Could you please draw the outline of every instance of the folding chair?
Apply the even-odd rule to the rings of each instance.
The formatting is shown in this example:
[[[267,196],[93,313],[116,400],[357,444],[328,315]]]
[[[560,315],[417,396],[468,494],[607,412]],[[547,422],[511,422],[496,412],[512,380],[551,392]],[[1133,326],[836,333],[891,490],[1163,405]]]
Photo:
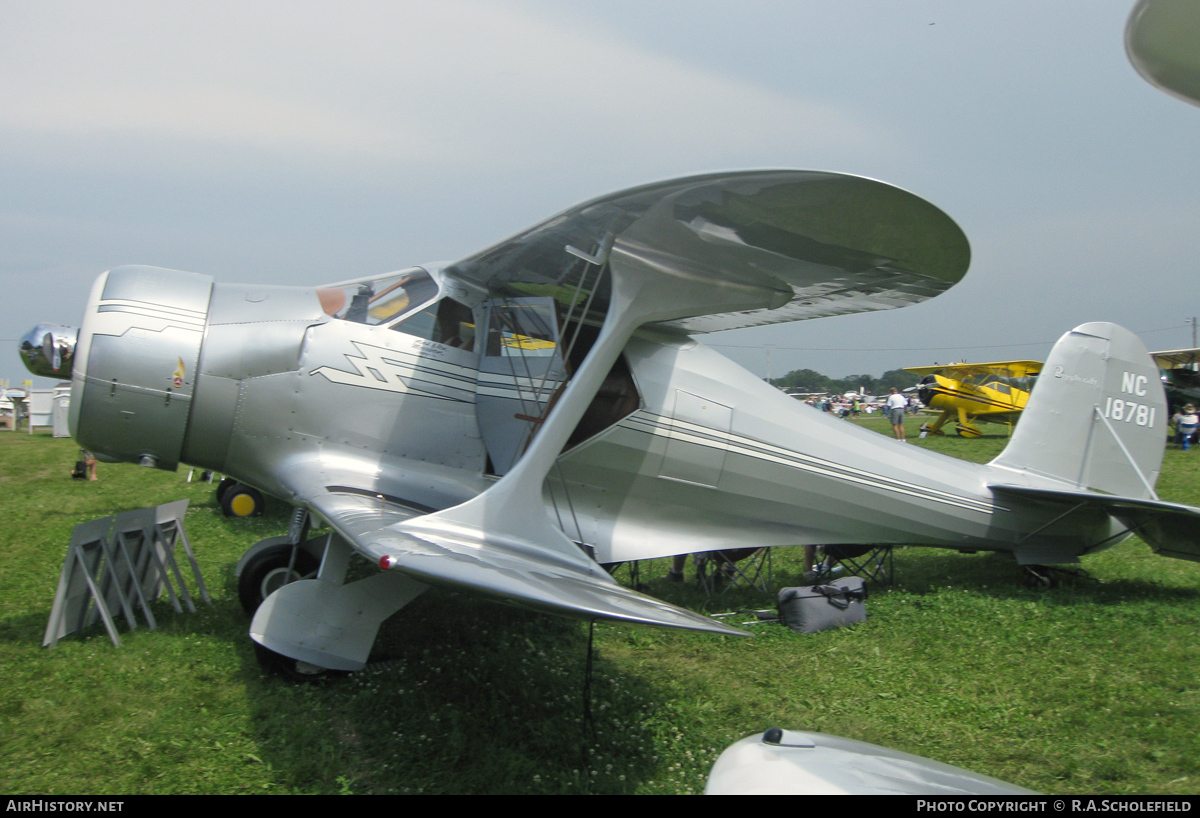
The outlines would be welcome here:
[[[822,545],[823,556],[817,567],[817,583],[823,582],[833,577],[833,571],[825,566],[826,561],[831,558],[844,566],[846,575],[858,576],[869,582],[873,582],[882,587],[890,587],[894,582],[894,568],[893,545]]]
[[[771,582],[772,565],[770,548],[743,548],[692,554],[699,586],[710,596],[719,590],[724,591],[744,585],[767,593]]]
[[[618,572],[624,567],[627,571],[628,577],[628,586],[635,590],[644,591],[648,587],[642,583],[640,576],[640,561],[636,561],[620,562],[601,565],[613,578],[619,580]]]

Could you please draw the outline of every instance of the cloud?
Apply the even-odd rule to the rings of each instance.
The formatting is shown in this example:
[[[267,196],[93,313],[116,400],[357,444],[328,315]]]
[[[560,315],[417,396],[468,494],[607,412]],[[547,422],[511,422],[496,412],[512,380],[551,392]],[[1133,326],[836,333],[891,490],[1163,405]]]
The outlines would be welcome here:
[[[94,138],[116,134],[134,144],[158,140],[211,143],[392,166],[488,166],[530,162],[531,157],[562,164],[617,157],[652,166],[663,161],[705,169],[728,162],[887,150],[881,127],[836,106],[792,96],[626,44],[600,32],[545,20],[513,6],[463,0],[441,3],[104,3],[10,5],[0,16],[0,94],[5,100],[0,132]]]

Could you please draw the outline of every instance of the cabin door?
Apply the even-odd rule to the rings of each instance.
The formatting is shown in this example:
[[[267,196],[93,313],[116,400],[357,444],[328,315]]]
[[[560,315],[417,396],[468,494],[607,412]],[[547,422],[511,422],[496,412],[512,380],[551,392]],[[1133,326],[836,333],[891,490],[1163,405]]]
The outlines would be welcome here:
[[[486,331],[480,365],[476,404],[477,418],[490,463],[490,474],[501,475],[507,473],[521,456],[544,419],[551,401],[565,384],[565,375],[554,299],[547,297],[523,297],[493,300],[486,304]]]

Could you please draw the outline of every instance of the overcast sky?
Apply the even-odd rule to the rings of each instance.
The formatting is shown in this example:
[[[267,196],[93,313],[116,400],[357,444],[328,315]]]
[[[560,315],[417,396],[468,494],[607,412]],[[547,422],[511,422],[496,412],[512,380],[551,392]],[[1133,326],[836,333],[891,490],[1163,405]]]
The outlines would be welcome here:
[[[1133,0],[934,0],[493,2],[71,2],[0,0],[0,340],[0,379],[25,380],[14,340],[40,320],[78,325],[91,280],[110,266],[141,263],[205,273],[222,282],[316,284],[461,257],[583,199],[639,183],[705,171],[765,167],[834,170],[879,178],[927,198],[961,224],[973,247],[972,268],[963,282],[939,298],[913,308],[709,335],[703,340],[761,375],[774,374],[807,367],[838,376],[943,362],[1043,358],[1058,335],[1083,322],[1110,319],[1138,333],[1152,350],[1192,345],[1187,319],[1200,313],[1200,110],[1152,89],[1128,65],[1122,34]]]

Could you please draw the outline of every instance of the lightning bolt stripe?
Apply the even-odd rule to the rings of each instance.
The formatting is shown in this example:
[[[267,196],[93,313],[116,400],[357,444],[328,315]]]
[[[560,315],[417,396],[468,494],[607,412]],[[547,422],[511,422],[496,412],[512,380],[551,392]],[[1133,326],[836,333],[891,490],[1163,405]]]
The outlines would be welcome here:
[[[474,403],[476,395],[505,398],[528,402],[543,400],[562,384],[561,380],[551,377],[510,375],[499,373],[481,373],[473,367],[456,364],[419,353],[376,346],[356,341],[351,342],[360,355],[346,354],[345,358],[354,368],[354,372],[325,365],[314,369],[309,374],[318,374],[335,383],[398,393],[411,393],[428,397]]]
[[[355,368],[353,372],[326,366],[313,369],[309,375],[321,375],[330,381],[336,383],[398,393],[408,393],[434,398],[472,403],[475,397],[475,372],[473,368],[435,359],[409,352],[373,346],[355,341],[350,341],[361,355],[346,354],[345,358]]]

